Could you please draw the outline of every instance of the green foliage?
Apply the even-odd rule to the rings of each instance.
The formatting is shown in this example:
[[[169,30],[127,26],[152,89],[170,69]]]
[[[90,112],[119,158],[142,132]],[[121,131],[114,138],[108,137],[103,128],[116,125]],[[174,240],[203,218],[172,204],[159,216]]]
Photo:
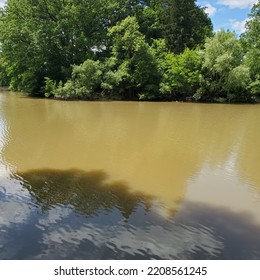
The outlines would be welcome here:
[[[253,6],[245,32],[239,41],[233,33],[222,31],[212,34],[212,24],[204,9],[198,6],[195,0],[125,0],[95,0],[8,0],[5,8],[0,11],[0,86],[8,84],[10,89],[64,99],[90,99],[107,98],[153,100],[192,100],[226,102],[260,100],[260,1]]]
[[[93,1],[89,0],[54,0],[50,1],[40,0],[8,0],[7,7],[2,13],[0,20],[0,40],[2,43],[2,51],[8,75],[11,80],[11,87],[15,90],[23,90],[31,92],[39,92],[43,88],[45,76],[56,81],[66,81],[69,77],[71,73],[71,65],[83,63],[87,58],[92,58],[94,54],[92,50],[94,46],[98,47],[102,45],[106,36],[106,31],[104,24],[108,10],[106,1],[102,0]]]
[[[260,102],[260,75],[255,77],[257,78],[252,82],[251,82],[249,86],[249,90],[252,95],[252,99],[258,102]]]
[[[247,65],[250,70],[250,74],[252,81],[249,87],[250,92],[253,96],[254,99],[259,101],[260,97],[260,85],[259,87],[260,81],[260,35],[259,37],[260,31],[260,0],[258,3],[254,5],[251,12],[249,21],[247,23],[246,28],[246,32],[242,36],[243,42],[246,46],[247,53],[246,54],[245,64]]]
[[[243,64],[241,64],[230,71],[227,82],[227,90],[228,92],[227,97],[228,101],[238,102],[245,101],[249,101],[251,98],[249,94],[248,93],[248,88],[251,82],[250,73],[250,69],[246,66]]]
[[[183,53],[179,55],[171,53],[167,54],[165,58],[164,71],[163,79],[161,83],[160,93],[167,98],[174,99],[180,99],[184,100],[193,96],[193,95],[199,87],[200,83],[201,67],[202,61],[202,57],[198,49],[194,50],[186,49]]]
[[[260,47],[260,40],[259,36],[260,30],[260,1],[258,1],[258,3],[254,5],[249,16],[250,16],[249,20],[247,21],[246,28],[246,32],[241,36],[245,39],[247,47],[248,48],[250,49],[253,48],[259,49]]]
[[[10,81],[7,75],[6,70],[6,66],[3,58],[0,52],[0,86],[8,86],[10,82]]]
[[[139,25],[135,17],[128,17],[110,29],[109,28],[108,34],[112,41],[111,56],[106,60],[105,65],[106,71],[102,85],[103,89],[110,93],[114,94],[116,92],[124,98],[137,98],[139,93],[148,92],[153,96],[158,90],[158,86],[160,78],[160,73],[155,55],[152,49],[145,40],[145,36],[139,31]]]
[[[213,28],[211,21],[207,14],[205,13],[204,9],[198,6],[194,0],[162,0],[161,3],[162,7],[161,12],[161,19],[162,25],[163,35],[167,42],[169,49],[173,52],[178,54],[182,52],[187,48],[193,49],[200,45],[204,44],[206,37],[211,36]]]
[[[142,11],[142,13],[140,17],[138,17],[138,22],[140,26],[140,32],[145,35],[146,41],[149,43],[151,43],[153,39],[158,39],[162,37],[162,26],[160,20],[160,15],[158,6],[153,8],[148,6],[146,6]]]
[[[98,90],[101,83],[102,77],[103,72],[102,71],[103,65],[98,61],[94,61],[89,59],[85,61],[85,62],[78,66],[77,65],[73,66],[72,73],[72,77],[64,85],[60,84],[58,89],[55,84],[51,83],[50,86],[55,97],[65,99],[96,99],[95,94]],[[47,82],[46,85],[47,87]]]
[[[46,77],[45,80],[45,97],[50,98],[48,97],[54,96],[57,89],[57,82],[50,79],[51,78]]]
[[[246,100],[250,97],[246,94],[247,88],[250,82],[249,71],[248,67],[242,63],[245,63],[243,61],[245,54],[239,40],[238,40],[233,33],[222,30],[218,32],[213,38],[207,39],[205,46],[203,66],[203,74],[201,82],[201,88],[197,94],[193,97],[206,101],[231,101]]]
[[[212,70],[212,74],[215,75],[221,74],[226,75],[230,69],[235,67],[239,65],[243,58],[244,53],[242,48],[239,42],[236,38],[234,34],[230,32],[225,32],[224,30],[220,30],[213,38],[207,40],[205,46],[205,54],[204,67]]]

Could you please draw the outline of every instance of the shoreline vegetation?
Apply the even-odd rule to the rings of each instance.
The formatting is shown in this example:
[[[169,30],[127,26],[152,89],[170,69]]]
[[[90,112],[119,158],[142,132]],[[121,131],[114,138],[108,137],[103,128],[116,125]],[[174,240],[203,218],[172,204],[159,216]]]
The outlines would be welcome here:
[[[238,38],[235,33],[223,30],[214,33],[211,21],[203,7],[198,6],[195,0],[129,0],[125,1],[115,0],[108,1],[102,0],[95,1],[89,0],[55,0],[51,1],[9,0],[4,8],[0,9],[0,89],[8,87],[11,91],[26,92],[31,96],[70,100],[117,100],[150,101],[177,101],[231,103],[260,103],[260,0],[253,7],[246,25],[246,31]]]
[[[74,101],[82,102],[86,101],[87,102],[146,102],[151,103],[149,102],[162,103],[187,103],[210,104],[218,104],[247,105],[251,104],[252,105],[256,105],[260,104],[260,99],[254,99],[244,102],[246,101],[237,101],[233,102],[225,100],[202,101],[197,101],[194,99],[190,98],[188,98],[184,100],[157,99],[159,100],[151,99],[124,99],[116,97],[107,97],[85,98],[66,98],[68,99],[53,96],[47,97],[40,94],[31,94],[27,92],[19,91],[11,91],[9,88],[5,87],[0,87],[0,93],[5,93],[5,92],[9,94],[11,93],[19,97],[19,96],[23,98],[42,99],[70,102],[76,102]]]

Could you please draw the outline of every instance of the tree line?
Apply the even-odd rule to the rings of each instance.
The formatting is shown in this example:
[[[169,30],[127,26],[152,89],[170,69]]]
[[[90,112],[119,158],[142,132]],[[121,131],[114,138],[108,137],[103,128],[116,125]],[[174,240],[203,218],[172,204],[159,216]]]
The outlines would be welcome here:
[[[169,100],[182,100],[212,102],[251,102],[260,100],[260,1],[253,6],[245,33],[238,38],[233,32],[223,30],[213,33],[212,23],[204,9],[193,0],[83,0],[8,0],[6,6],[0,10],[0,84],[16,91],[24,91],[33,95],[69,99]]]

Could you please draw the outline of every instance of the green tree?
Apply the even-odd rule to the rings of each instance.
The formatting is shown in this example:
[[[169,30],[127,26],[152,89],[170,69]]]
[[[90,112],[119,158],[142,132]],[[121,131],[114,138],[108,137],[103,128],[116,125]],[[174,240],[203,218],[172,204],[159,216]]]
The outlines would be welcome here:
[[[164,98],[181,100],[190,99],[195,93],[198,89],[200,85],[200,81],[202,60],[202,56],[199,49],[191,50],[186,48],[182,54],[176,54],[170,53],[166,55],[164,63],[164,73],[162,81],[160,87],[160,92]]]
[[[10,81],[9,80],[8,76],[7,76],[5,63],[1,53],[0,51],[0,86],[8,86]]]
[[[197,91],[194,97],[199,100],[210,101],[246,101],[249,97],[247,94],[247,88],[250,82],[249,69],[248,67],[244,65],[244,58],[245,54],[239,40],[236,37],[234,33],[228,32],[221,30],[212,38],[206,40],[204,53],[203,70],[203,77],[201,81],[201,89]]]
[[[160,73],[155,55],[152,48],[148,44],[145,39],[145,37],[139,30],[139,25],[135,17],[128,17],[110,29],[109,30],[108,34],[112,41],[111,56],[106,60],[105,65],[106,68],[102,88],[106,91],[114,94],[117,93],[123,98],[136,98],[140,95],[145,95],[149,92],[149,97],[153,98],[156,93],[158,94],[158,87],[160,79]]]
[[[85,60],[94,56],[93,48],[100,49],[105,41],[105,35],[107,31],[105,25],[111,6],[107,5],[107,1],[101,0],[94,1],[88,0],[8,0],[7,7],[2,13],[0,20],[0,40],[2,44],[2,52],[8,75],[11,78],[10,87],[16,90],[24,90],[30,92],[36,92],[41,90],[44,85],[45,76],[56,81],[60,80],[65,81],[71,74],[71,65],[83,63]]]
[[[123,99],[151,99],[158,98],[159,92],[159,85],[161,77],[161,73],[159,67],[159,61],[160,57],[159,52],[162,48],[162,42],[158,41],[154,41],[153,47],[148,45],[143,34],[139,30],[139,25],[135,17],[128,17],[109,29],[108,34],[108,38],[110,38],[112,43],[110,56],[103,62],[88,59],[82,64],[73,66],[72,75],[70,79],[63,85],[59,84],[52,80],[46,78],[46,84],[45,88],[47,95],[53,94],[55,97],[67,99],[74,98],[84,98],[93,99],[101,97],[115,97]]]
[[[163,35],[167,42],[169,49],[175,53],[179,54],[179,53],[183,52],[186,47],[192,49],[200,45],[204,44],[206,37],[211,36],[213,27],[210,19],[203,8],[199,7],[194,0],[160,0],[162,6],[161,11],[161,20],[163,32]]]
[[[246,32],[242,36],[242,40],[246,46],[246,51],[247,49],[245,64],[249,67],[250,71],[250,76],[252,81],[249,87],[251,93],[256,100],[260,100],[260,35],[259,37],[260,31],[260,1],[253,6],[250,16],[250,18],[246,25]]]
[[[161,37],[162,33],[160,19],[160,1],[156,0],[110,0],[108,4],[110,7],[109,21],[106,26],[109,28],[115,26],[119,22],[120,22],[129,16],[132,17],[136,17],[138,22],[140,31],[145,37],[147,42],[151,43],[152,39],[157,39]],[[111,41],[107,38],[109,43]]]
[[[46,81],[46,92],[54,95],[55,97],[65,99],[95,99],[99,98],[98,92],[100,92],[100,85],[102,80],[103,70],[103,66],[101,62],[88,59],[83,63],[79,66],[75,65],[73,67],[71,79],[69,79],[63,86],[61,83],[58,85],[54,82],[48,79]]]

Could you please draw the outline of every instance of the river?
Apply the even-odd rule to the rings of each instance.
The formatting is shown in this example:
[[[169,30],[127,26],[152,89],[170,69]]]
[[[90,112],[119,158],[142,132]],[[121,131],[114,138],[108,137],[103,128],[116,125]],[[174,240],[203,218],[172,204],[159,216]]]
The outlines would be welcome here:
[[[5,92],[0,94],[0,259],[260,259],[260,105],[197,104],[193,103],[113,102],[60,101],[28,98]]]

